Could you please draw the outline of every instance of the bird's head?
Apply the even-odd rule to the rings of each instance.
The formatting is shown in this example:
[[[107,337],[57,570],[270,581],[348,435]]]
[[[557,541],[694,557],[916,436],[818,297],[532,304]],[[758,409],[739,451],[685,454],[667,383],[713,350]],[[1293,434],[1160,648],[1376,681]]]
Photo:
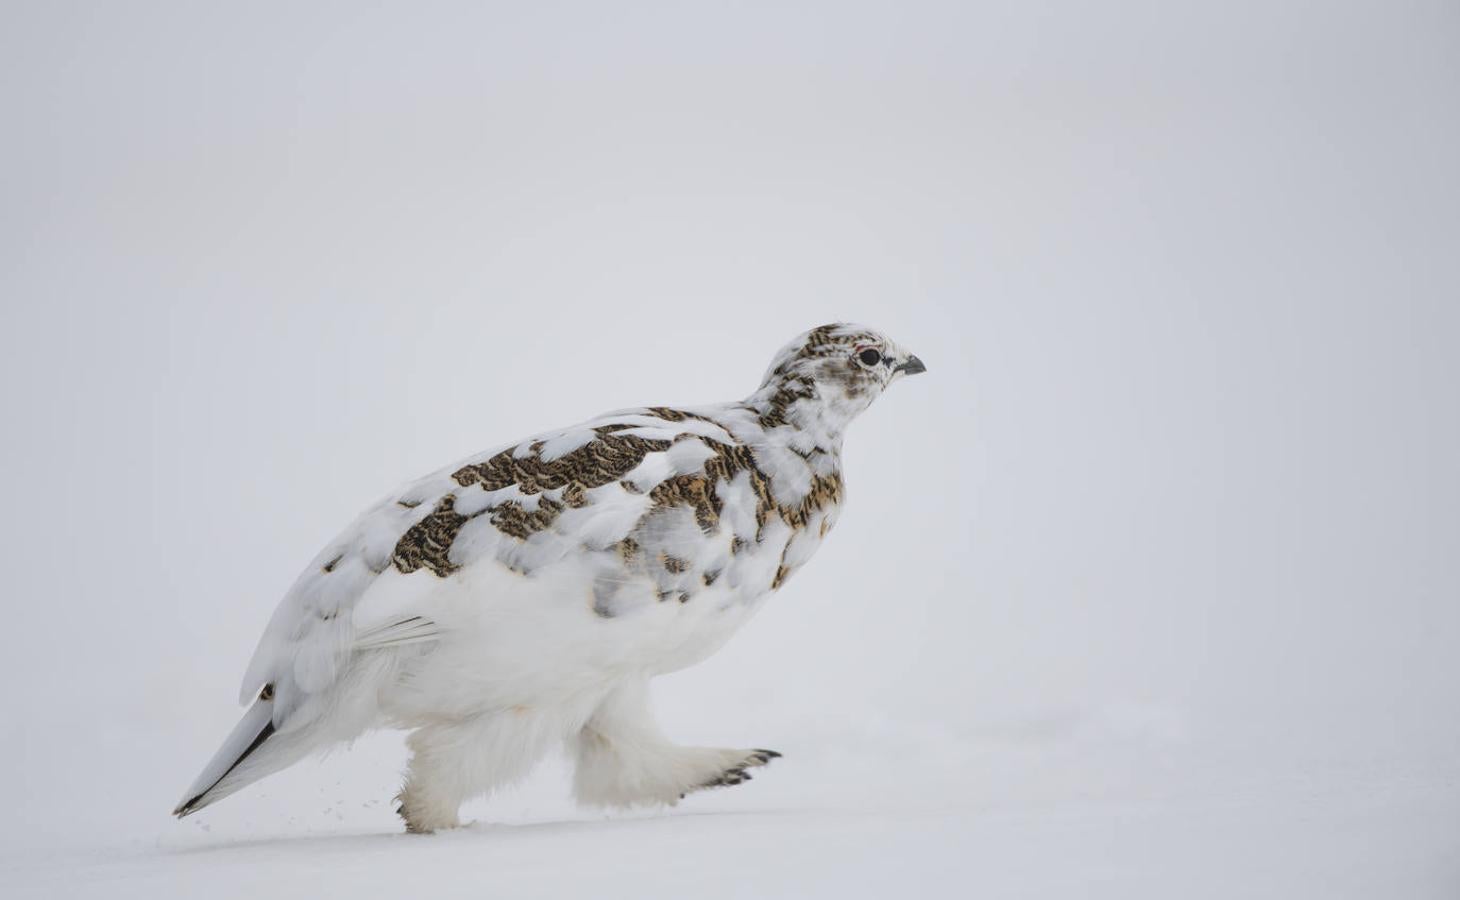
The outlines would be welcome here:
[[[874,401],[887,386],[905,376],[926,371],[921,360],[884,335],[872,329],[852,324],[839,323],[821,326],[804,333],[783,348],[773,360],[760,389],[747,402],[761,413],[762,422],[768,427],[791,426],[837,440],[848,423]]]

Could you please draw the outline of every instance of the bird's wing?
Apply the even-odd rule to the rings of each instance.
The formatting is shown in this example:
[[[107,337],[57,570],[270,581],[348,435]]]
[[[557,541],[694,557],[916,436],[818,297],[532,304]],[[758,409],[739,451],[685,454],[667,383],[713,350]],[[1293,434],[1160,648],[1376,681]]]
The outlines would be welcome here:
[[[436,584],[474,565],[501,565],[526,574],[574,555],[600,562],[602,614],[608,615],[632,558],[647,551],[671,559],[702,557],[725,551],[705,544],[707,517],[736,516],[743,520],[755,514],[736,512],[747,504],[705,494],[707,464],[723,475],[738,474],[730,458],[749,453],[725,427],[701,413],[657,407],[623,411],[474,457],[406,485],[377,502],[315,557],[279,604],[245,673],[239,699],[246,704],[262,689],[274,698],[276,725],[336,683],[354,652],[435,641],[438,632],[420,599]],[[655,547],[641,547],[628,537],[653,509],[674,505],[695,528],[655,527]],[[404,578],[400,589],[371,592],[371,603],[359,602],[383,574],[393,571]],[[755,485],[747,485],[749,504],[757,509]]]

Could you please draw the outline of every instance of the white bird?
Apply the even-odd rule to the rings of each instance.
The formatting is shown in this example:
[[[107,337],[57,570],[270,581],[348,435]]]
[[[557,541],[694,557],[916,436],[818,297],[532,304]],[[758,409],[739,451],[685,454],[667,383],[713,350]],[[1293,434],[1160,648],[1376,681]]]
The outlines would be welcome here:
[[[315,557],[278,606],[244,675],[240,702],[251,706],[173,812],[181,818],[313,753],[381,726],[408,729],[411,758],[398,806],[409,832],[457,827],[460,803],[524,776],[553,746],[566,741],[575,765],[574,796],[592,806],[672,805],[692,791],[749,780],[748,770],[780,755],[773,751],[678,746],[661,734],[648,705],[647,684],[652,677],[698,663],[717,651],[814,552],[836,520],[843,496],[841,453],[844,430],[891,382],[925,369],[918,358],[871,329],[836,323],[811,330],[780,350],[759,389],[744,401],[688,408],[649,407],[625,410],[476,456],[406,485],[376,503]]]

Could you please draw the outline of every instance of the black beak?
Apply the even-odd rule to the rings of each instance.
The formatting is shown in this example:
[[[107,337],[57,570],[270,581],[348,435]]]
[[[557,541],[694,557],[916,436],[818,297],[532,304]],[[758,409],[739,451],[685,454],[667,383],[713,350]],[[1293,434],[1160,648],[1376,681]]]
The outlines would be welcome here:
[[[910,355],[906,360],[894,368],[894,372],[900,372],[910,375],[926,372],[926,368],[922,361],[915,355]]]

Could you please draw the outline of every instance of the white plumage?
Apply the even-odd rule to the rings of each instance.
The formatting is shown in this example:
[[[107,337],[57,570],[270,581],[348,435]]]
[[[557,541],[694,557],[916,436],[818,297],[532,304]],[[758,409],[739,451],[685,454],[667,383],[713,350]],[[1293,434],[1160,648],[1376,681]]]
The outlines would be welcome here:
[[[839,457],[844,429],[893,379],[924,370],[920,361],[874,330],[831,324],[804,334],[778,353],[761,388],[744,401],[689,408],[654,407],[625,410],[478,455],[404,486],[379,500],[316,556],[274,612],[244,677],[240,699],[251,707],[174,811],[185,816],[317,751],[376,727],[410,728],[411,766],[398,800],[408,829],[420,832],[455,826],[460,802],[524,775],[557,742],[568,741],[576,765],[575,790],[581,802],[604,805],[671,804],[695,789],[738,783],[778,754],[767,750],[680,747],[663,738],[648,711],[647,680],[693,664],[714,653],[815,550],[835,522],[843,495]]]

